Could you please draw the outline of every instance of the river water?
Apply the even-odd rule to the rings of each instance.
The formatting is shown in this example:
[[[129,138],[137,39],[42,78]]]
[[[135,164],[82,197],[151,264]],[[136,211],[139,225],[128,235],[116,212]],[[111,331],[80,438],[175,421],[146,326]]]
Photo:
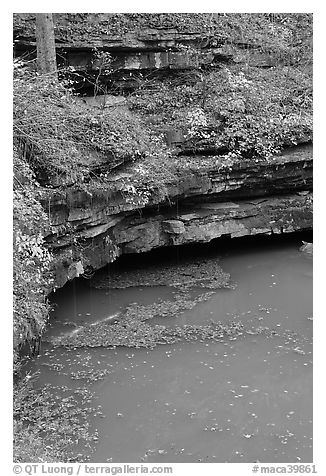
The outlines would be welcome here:
[[[299,251],[300,240],[294,239],[283,243],[262,243],[259,248],[245,246],[220,249],[219,253],[211,248],[204,259],[220,258],[220,264],[236,284],[235,289],[215,289],[209,298],[174,317],[154,317],[152,324],[171,326],[188,324],[205,325],[213,320],[225,323],[241,321],[245,330],[242,334],[215,342],[203,339],[194,342],[182,341],[173,344],[157,345],[154,349],[117,347],[72,348],[52,347],[51,338],[77,331],[78,327],[91,324],[115,315],[132,303],[147,305],[160,300],[170,299],[177,292],[168,286],[132,287],[121,289],[95,289],[85,280],[76,281],[58,291],[53,297],[54,311],[40,356],[29,365],[30,371],[39,371],[40,375],[36,385],[48,383],[73,389],[84,385],[91,390],[102,414],[89,415],[89,423],[97,432],[97,442],[87,456],[94,462],[312,462],[312,257]]]

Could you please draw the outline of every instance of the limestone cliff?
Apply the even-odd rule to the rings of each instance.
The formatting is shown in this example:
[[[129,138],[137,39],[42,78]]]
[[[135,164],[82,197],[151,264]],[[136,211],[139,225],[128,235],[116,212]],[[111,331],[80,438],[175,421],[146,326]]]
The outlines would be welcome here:
[[[57,58],[62,77],[73,78],[76,105],[83,104],[84,110],[78,106],[68,120],[72,123],[82,116],[90,123],[83,137],[77,135],[82,146],[74,148],[74,160],[56,178],[44,173],[50,158],[44,156],[42,168],[34,170],[42,186],[42,204],[51,219],[51,231],[46,238],[56,257],[56,287],[79,275],[86,275],[114,260],[121,254],[139,253],[166,246],[208,241],[223,236],[238,237],[248,235],[283,233],[312,229],[312,132],[309,58],[311,37],[310,16],[303,14],[255,14],[254,22],[249,14],[72,14],[54,14]],[[14,18],[15,55],[32,59],[35,49],[34,14],[16,14]],[[150,162],[155,155],[156,172],[150,177],[144,175],[139,187],[133,185],[145,160]],[[113,132],[114,146],[102,146],[117,121],[126,123],[128,118],[128,126]],[[147,145],[153,142],[160,151],[161,157],[155,152],[144,160]],[[105,114],[110,115],[110,111],[119,111],[105,129]],[[89,152],[95,134],[98,148]],[[130,146],[137,143],[137,136],[141,135],[140,147]],[[64,111],[64,105],[57,103],[57,111]],[[174,164],[173,174],[169,177],[170,163]],[[73,128],[68,139],[77,137]],[[143,123],[150,131],[143,135]],[[154,183],[159,172],[161,184]],[[70,166],[79,173],[70,175]],[[138,125],[131,133],[132,122]],[[124,142],[124,148],[119,147],[119,140]],[[34,148],[27,144],[28,153]],[[66,117],[64,112],[56,118]],[[51,157],[55,161],[56,149]]]
[[[218,169],[209,163],[196,169],[187,168],[177,181],[169,184],[167,197],[164,201],[154,192],[146,205],[134,205],[128,201],[128,196],[119,192],[111,193],[107,190],[80,191],[72,189],[61,192],[49,192],[49,199],[42,204],[51,216],[53,234],[46,238],[57,257],[57,285],[62,286],[67,280],[105,265],[121,254],[143,252],[160,247],[190,243],[208,242],[222,236],[238,237],[247,235],[287,233],[312,229],[312,147],[302,145],[276,157],[271,164],[245,162],[233,168]]]

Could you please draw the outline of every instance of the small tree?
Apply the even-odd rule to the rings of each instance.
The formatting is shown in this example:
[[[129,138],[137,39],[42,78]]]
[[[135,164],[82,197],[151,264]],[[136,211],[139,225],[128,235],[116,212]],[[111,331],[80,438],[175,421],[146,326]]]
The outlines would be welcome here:
[[[37,62],[38,72],[42,74],[49,73],[57,73],[56,54],[55,48],[54,27],[52,13],[36,13],[36,34],[37,56]]]

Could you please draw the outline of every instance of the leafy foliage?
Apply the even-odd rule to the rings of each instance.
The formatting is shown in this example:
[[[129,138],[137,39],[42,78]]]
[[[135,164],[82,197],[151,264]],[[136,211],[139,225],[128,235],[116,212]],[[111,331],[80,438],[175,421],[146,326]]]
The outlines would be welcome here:
[[[213,149],[225,153],[247,158],[258,156],[268,158],[279,151],[283,147],[312,139],[312,91],[311,76],[298,68],[281,67],[264,70],[249,68],[244,72],[238,67],[226,68],[202,75],[201,81],[189,85],[168,83],[159,84],[149,93],[145,90],[137,93],[131,100],[131,108],[143,113],[156,130],[182,130],[184,137],[183,149]]]
[[[138,118],[123,107],[116,107],[107,109],[95,108],[88,108],[71,94],[70,90],[65,88],[63,83],[59,83],[49,75],[38,76],[27,71],[22,67],[17,67],[14,82],[14,139],[17,144],[24,146],[29,163],[37,175],[44,183],[63,184],[69,184],[87,180],[99,170],[110,171],[119,165],[145,158],[151,153],[151,138],[149,129]]]
[[[35,379],[36,375],[26,377],[14,386],[14,442],[15,462],[21,463],[26,462],[64,462],[80,460],[82,455],[76,456],[77,450],[81,451],[84,446],[90,447],[93,441],[97,439],[96,432],[90,432],[88,418],[90,412],[100,414],[100,410],[90,406],[92,399],[92,394],[85,388],[80,387],[73,392],[66,387],[57,388],[50,385],[46,385],[40,388],[35,388]]]
[[[45,326],[48,316],[49,307],[47,303],[46,296],[53,280],[51,271],[52,257],[44,243],[43,236],[49,228],[49,221],[37,198],[38,192],[38,184],[28,166],[16,149],[14,155],[14,189],[13,212],[14,216],[13,227],[13,256],[14,320],[14,347],[15,351],[24,342],[34,343],[38,340]]]

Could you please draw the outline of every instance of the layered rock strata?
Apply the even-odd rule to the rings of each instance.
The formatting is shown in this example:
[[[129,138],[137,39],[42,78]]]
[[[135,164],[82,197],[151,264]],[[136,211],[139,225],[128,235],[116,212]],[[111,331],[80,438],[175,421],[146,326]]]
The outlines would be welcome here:
[[[267,163],[263,161],[259,162],[245,161],[220,169],[200,161],[197,168],[186,168],[178,180],[167,185],[167,196],[165,200],[154,190],[146,205],[136,205],[129,202],[127,197],[120,192],[103,189],[82,191],[75,188],[63,192],[51,191],[48,198],[43,204],[48,211],[51,219],[53,233],[46,238],[56,257],[56,286],[60,287],[68,280],[100,268],[113,261],[121,254],[146,252],[155,248],[192,243],[204,243],[216,238],[228,236],[232,238],[249,235],[278,234],[312,229],[312,150],[310,146],[295,148]]]
[[[194,71],[215,69],[226,63],[237,64],[241,63],[260,68],[273,67],[279,63],[279,54],[269,48],[257,49],[257,41],[246,39],[238,28],[231,28],[223,14],[124,14],[94,13],[80,14],[60,13],[54,14],[55,36],[58,65],[68,67],[81,73],[86,73],[80,87],[86,88],[91,86],[90,76],[100,78],[102,82],[120,90],[136,89],[145,74],[170,75],[179,71]],[[14,14],[14,43],[15,51],[18,56],[29,53],[32,58],[36,51],[35,28],[35,14],[29,13]],[[103,60],[99,52],[108,52],[111,58],[109,68],[104,67]],[[241,21],[246,21],[245,14]],[[116,73],[112,79],[112,72]]]
[[[53,181],[43,192],[43,205],[50,217],[52,230],[46,239],[56,258],[56,288],[79,275],[88,276],[93,271],[113,261],[121,254],[139,253],[166,246],[209,241],[222,236],[235,237],[301,231],[312,228],[312,149],[309,145],[292,148],[271,160],[247,159],[234,163],[226,162],[218,154],[224,153],[204,142],[186,145],[182,131],[165,123],[162,129],[168,146],[177,147],[175,178],[166,183],[164,192],[158,187],[152,189],[145,200],[137,199],[137,194],[131,195],[120,185],[124,180],[132,182],[136,170],[131,165],[119,172],[113,173],[105,158],[99,164],[96,158],[91,173],[98,178],[91,184],[67,184],[63,187]],[[76,14],[54,14],[56,48],[58,65],[66,67],[76,82],[75,88],[78,93],[93,96],[78,98],[90,107],[106,107],[117,106],[127,109],[126,97],[142,85],[150,85],[152,79],[177,78],[190,84],[203,80],[205,74],[228,65],[261,68],[296,64],[293,43],[286,42],[286,26],[281,22],[270,24],[285,34],[278,37],[291,52],[281,60],[279,43],[266,43],[266,36],[259,29],[252,35],[245,15],[235,14],[234,18],[242,28],[234,28],[234,22],[229,25],[230,15],[218,14],[112,14],[105,13]],[[14,14],[14,42],[16,55],[29,59],[35,57],[35,15],[29,14]],[[312,136],[303,132],[295,142],[308,142]],[[110,172],[106,183],[95,182],[103,172]],[[95,95],[94,83],[101,86],[102,95]],[[283,147],[291,144],[284,138]]]

